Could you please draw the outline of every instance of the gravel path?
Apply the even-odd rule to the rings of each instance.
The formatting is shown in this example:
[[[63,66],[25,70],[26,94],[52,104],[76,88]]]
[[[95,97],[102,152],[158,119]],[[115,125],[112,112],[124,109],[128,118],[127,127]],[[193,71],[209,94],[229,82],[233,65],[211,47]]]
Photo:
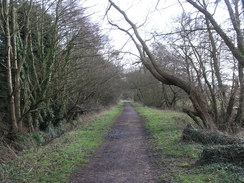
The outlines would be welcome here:
[[[146,139],[145,130],[141,118],[129,103],[125,103],[123,113],[118,117],[116,122],[111,129],[108,134],[105,141],[100,148],[92,160],[84,167],[82,167],[80,171],[75,173],[71,178],[71,183],[156,183],[155,174],[154,167],[149,157],[150,155],[149,148]]]

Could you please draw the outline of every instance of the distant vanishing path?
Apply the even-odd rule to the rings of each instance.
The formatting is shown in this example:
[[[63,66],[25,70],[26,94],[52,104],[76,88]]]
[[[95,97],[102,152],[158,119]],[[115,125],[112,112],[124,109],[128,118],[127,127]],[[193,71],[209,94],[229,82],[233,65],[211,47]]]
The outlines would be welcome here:
[[[148,146],[145,137],[144,127],[140,117],[137,113],[129,103],[125,103],[123,113],[119,117],[107,136],[105,141],[92,160],[84,167],[80,171],[73,175],[70,182],[73,183],[156,183],[155,172],[153,167],[151,163],[150,163]]]

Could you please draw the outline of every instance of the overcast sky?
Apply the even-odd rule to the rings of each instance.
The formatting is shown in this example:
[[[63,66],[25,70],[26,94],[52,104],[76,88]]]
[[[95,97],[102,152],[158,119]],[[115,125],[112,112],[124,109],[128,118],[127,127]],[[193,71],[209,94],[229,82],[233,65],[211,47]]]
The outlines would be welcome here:
[[[157,0],[113,0],[121,9],[125,11],[129,17],[137,26],[146,23],[140,29],[141,36],[146,40],[152,38],[151,33],[155,31],[160,32],[166,33],[171,31],[175,25],[173,22],[173,20],[182,13],[182,8],[180,5],[178,0],[160,0],[160,4]],[[108,24],[107,20],[104,16],[109,4],[107,0],[80,0],[83,2],[83,6],[88,7],[87,12],[92,15],[90,17],[92,21],[99,25],[103,32],[107,34],[111,40],[111,44],[113,45],[115,49],[119,50],[123,47],[123,51],[130,51],[137,54],[137,50],[131,41],[128,42],[129,38],[123,33],[115,28],[112,29],[111,25]],[[113,8],[109,12],[108,17],[112,20],[117,23],[124,28],[126,27],[126,24],[122,17]],[[188,11],[196,11],[192,6],[188,4],[184,4],[184,9]],[[136,59],[132,56],[126,57],[128,64],[132,60]],[[223,19],[223,10],[220,14],[220,19]]]
[[[159,5],[157,0],[113,0],[122,10],[126,11],[127,15],[138,25],[145,23],[143,27],[140,28],[140,30],[145,39],[150,39],[151,34],[150,33],[157,30],[164,30],[165,32],[170,31],[172,24],[171,25],[172,18],[180,14],[181,10],[176,0],[161,0]],[[123,47],[123,51],[130,51],[137,54],[137,50],[132,42],[128,41],[130,39],[125,34],[109,25],[106,18],[104,18],[105,13],[109,5],[108,0],[88,0],[84,1],[80,0],[83,2],[82,6],[88,7],[87,13],[91,14],[90,19],[97,24],[99,24],[101,29],[110,37],[111,43],[115,49],[119,50]],[[126,28],[126,25],[119,14],[112,8],[109,12],[108,17],[117,23]],[[126,56],[125,58],[130,65],[136,58],[132,56]]]
[[[143,28],[145,33],[148,33],[158,29],[167,31],[166,30],[170,31],[170,23],[172,18],[180,14],[180,8],[176,0],[161,0],[158,6],[158,0],[113,0],[121,9],[125,11],[132,20],[138,25],[142,24],[146,21],[145,25]],[[115,30],[110,30],[111,26],[107,22],[106,18],[104,19],[105,12],[108,7],[108,0],[88,0],[83,4],[88,7],[88,11],[91,15],[91,19],[95,22],[100,24],[102,29],[110,31],[109,35],[117,42],[121,35],[119,31]],[[118,22],[122,25],[121,17],[115,10],[111,9],[109,13],[109,17],[115,21]],[[148,18],[147,21],[146,17]]]

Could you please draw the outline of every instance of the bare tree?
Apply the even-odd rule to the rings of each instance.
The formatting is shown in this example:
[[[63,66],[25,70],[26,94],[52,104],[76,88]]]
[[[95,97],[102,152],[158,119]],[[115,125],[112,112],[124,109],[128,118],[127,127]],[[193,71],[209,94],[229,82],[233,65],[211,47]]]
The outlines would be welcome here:
[[[110,7],[114,7],[124,18],[126,21],[131,27],[135,36],[135,37],[127,30],[126,30],[111,22],[110,23],[114,26],[115,26],[122,31],[129,35],[132,40],[137,48],[138,51],[140,55],[141,60],[143,64],[154,76],[156,78],[162,82],[163,83],[169,85],[173,85],[178,87],[184,90],[188,95],[190,100],[191,100],[195,110],[202,121],[202,125],[206,128],[213,129],[217,128],[216,127],[208,111],[208,107],[202,96],[200,92],[198,91],[187,82],[176,76],[171,74],[168,72],[163,68],[159,67],[153,54],[150,50],[146,43],[142,38],[139,33],[137,27],[129,18],[124,11],[123,11],[114,3],[110,0],[109,0],[110,4]],[[195,121],[200,125],[201,125],[199,121]]]
[[[180,42],[181,45],[177,46],[173,45],[178,53],[182,53],[180,58],[182,65],[177,65],[174,61],[174,59],[169,57],[165,59],[169,64],[178,68],[177,74],[171,68],[167,66],[167,62],[160,63],[163,59],[156,56],[150,49],[139,33],[138,28],[130,19],[125,12],[118,7],[113,1],[109,0],[110,4],[109,9],[114,8],[119,12],[130,27],[129,29],[125,29],[116,24],[112,20],[108,19],[111,25],[126,33],[134,43],[138,51],[143,64],[153,75],[156,78],[164,84],[177,86],[187,93],[191,101],[195,111],[185,110],[195,121],[199,126],[211,129],[232,130],[242,123],[243,119],[243,65],[243,34],[241,28],[240,9],[238,5],[241,1],[236,1],[232,4],[225,1],[235,33],[237,42],[237,46],[235,46],[235,40],[227,34],[225,30],[218,25],[216,21],[207,9],[207,4],[203,1],[188,1],[205,15],[203,16],[187,18],[183,17],[187,23],[181,22],[181,29],[175,32],[179,36],[175,43]],[[223,82],[224,75],[221,73],[220,66],[225,63],[232,65],[233,71],[229,68],[229,73],[233,72],[233,78],[228,77],[232,82],[231,89],[227,89]],[[222,42],[226,44],[230,52],[226,52],[233,54],[233,58],[224,59],[225,55],[221,55],[225,46]],[[235,58],[239,64],[239,79],[240,87],[238,87],[236,76]],[[239,107],[236,115],[234,107],[237,103],[239,97]],[[192,22],[196,23],[191,27],[184,27]],[[161,50],[161,54],[164,54],[165,50]],[[216,2],[216,8],[219,2]],[[238,95],[238,89],[240,90]]]
[[[206,4],[205,0],[200,1],[186,0],[199,11],[204,14],[206,18],[212,25],[215,30],[220,36],[228,47],[229,49],[232,53],[234,57],[238,60],[239,64],[239,70],[238,68],[239,74],[240,92],[238,113],[236,117],[236,122],[237,120],[242,127],[244,123],[244,90],[244,80],[243,76],[244,60],[244,39],[242,25],[243,27],[243,21],[240,21],[243,19],[241,11],[242,11],[240,3],[244,3],[239,0],[235,0],[231,2],[228,0],[224,0],[224,2],[228,10],[230,21],[231,19],[232,27],[235,32],[236,39],[234,40],[230,38],[225,30],[219,25],[210,12],[207,8],[207,4]],[[237,45],[235,44],[235,40],[237,41]],[[220,3],[217,0],[216,3]]]

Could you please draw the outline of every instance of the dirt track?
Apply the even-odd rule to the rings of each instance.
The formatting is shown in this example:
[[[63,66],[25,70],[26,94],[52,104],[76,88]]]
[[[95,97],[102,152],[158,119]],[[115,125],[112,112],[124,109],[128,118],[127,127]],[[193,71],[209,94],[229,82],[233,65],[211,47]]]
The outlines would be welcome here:
[[[137,113],[129,103],[125,103],[123,113],[119,117],[107,136],[105,141],[92,160],[84,167],[78,172],[73,175],[70,182],[73,183],[156,183],[155,174],[154,168],[150,162],[149,156],[149,152],[147,143],[145,139],[145,132],[143,124],[140,117]]]

